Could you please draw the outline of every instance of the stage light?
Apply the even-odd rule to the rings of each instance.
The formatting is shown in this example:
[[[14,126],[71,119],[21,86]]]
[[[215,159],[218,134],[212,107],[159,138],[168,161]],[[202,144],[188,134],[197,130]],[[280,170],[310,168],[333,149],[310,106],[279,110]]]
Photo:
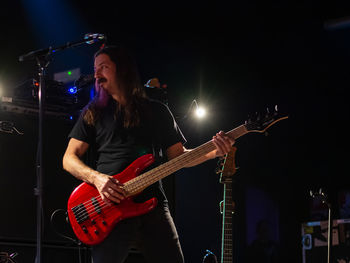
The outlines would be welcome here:
[[[90,90],[90,100],[92,100],[95,96],[95,90],[96,89],[92,88]]]
[[[74,87],[70,87],[68,90],[69,93],[72,94],[76,94],[77,92],[77,87],[73,86]]]
[[[39,83],[37,80],[33,79],[33,86],[36,88],[38,88],[40,84]]]
[[[198,104],[195,98],[191,103],[188,111],[184,118],[186,118],[190,112],[194,117],[198,119],[203,119],[206,115],[206,109],[203,107],[198,105]]]
[[[198,106],[195,111],[195,114],[197,118],[201,118],[205,117],[206,113],[206,110],[202,107],[200,107]]]

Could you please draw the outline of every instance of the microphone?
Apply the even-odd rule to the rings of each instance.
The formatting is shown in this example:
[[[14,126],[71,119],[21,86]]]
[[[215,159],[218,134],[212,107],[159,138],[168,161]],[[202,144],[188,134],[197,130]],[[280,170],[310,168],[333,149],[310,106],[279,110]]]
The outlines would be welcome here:
[[[95,43],[99,41],[105,40],[106,38],[104,34],[96,33],[87,33],[86,35],[85,33],[84,39],[86,44],[91,44]]]

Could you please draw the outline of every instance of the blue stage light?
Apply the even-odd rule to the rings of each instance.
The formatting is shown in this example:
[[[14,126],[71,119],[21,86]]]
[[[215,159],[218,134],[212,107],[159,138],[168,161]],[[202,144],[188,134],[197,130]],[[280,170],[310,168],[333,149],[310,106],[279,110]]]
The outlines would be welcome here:
[[[90,89],[90,100],[92,100],[95,96],[95,88],[94,87]]]
[[[73,86],[74,87],[70,87],[68,90],[69,93],[72,94],[76,94],[77,92],[77,87]]]

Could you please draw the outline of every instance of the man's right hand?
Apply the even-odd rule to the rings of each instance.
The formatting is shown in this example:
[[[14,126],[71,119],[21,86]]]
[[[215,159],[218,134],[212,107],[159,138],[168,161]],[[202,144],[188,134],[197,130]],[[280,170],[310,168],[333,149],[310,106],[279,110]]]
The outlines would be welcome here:
[[[126,193],[124,189],[123,188],[123,184],[113,177],[105,174],[100,173],[95,176],[94,180],[94,184],[97,189],[98,190],[103,201],[107,203],[116,202],[114,203],[119,203],[126,197]]]

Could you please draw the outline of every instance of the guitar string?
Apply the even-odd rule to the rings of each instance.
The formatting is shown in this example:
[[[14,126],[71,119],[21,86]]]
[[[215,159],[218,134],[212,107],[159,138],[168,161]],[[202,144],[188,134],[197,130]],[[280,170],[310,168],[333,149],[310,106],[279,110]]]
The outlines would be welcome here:
[[[159,174],[164,176],[164,174],[168,175],[174,172],[178,170],[174,165],[180,162],[184,164],[184,161],[189,162],[193,161],[199,157],[203,155],[203,152],[207,153],[216,148],[212,142],[213,141],[208,141],[208,142],[196,148],[189,153],[193,152],[192,154],[188,154],[180,155],[179,157],[169,161],[168,164],[166,163],[162,166],[169,166],[170,171],[175,168],[173,172],[169,173],[165,172]],[[82,203],[83,207],[76,208],[76,213],[74,213],[76,218],[86,215],[86,211],[90,216],[98,212],[95,206],[90,200],[94,198],[96,200],[105,203],[97,208],[101,210],[110,204],[103,201],[100,195],[92,198],[86,202]],[[246,133],[246,128],[242,125],[228,132],[229,135],[233,134],[236,139]],[[148,186],[148,182],[136,182],[137,180],[140,181],[140,176],[128,181],[135,180],[135,187],[130,190],[141,190]],[[239,128],[244,128],[245,132],[240,135],[237,134]],[[158,178],[164,178],[161,176],[154,176],[150,178],[155,180],[153,183],[159,180]],[[145,177],[146,173],[141,176]],[[197,158],[192,158],[194,156]],[[179,168],[180,169],[183,167]],[[74,206],[77,207],[79,206]]]
[[[112,206],[108,204],[101,206],[101,211],[104,207],[108,206],[110,206],[105,209],[104,209],[106,214],[110,212],[107,210],[110,210],[113,208],[116,208],[116,206]],[[136,181],[135,187],[130,187],[130,189],[138,189],[140,188],[140,184],[136,184],[138,183]],[[99,216],[98,213],[97,215],[93,215],[92,217],[91,215],[89,216],[93,219]],[[147,181],[146,184],[141,184],[141,186],[146,185],[147,185]],[[101,199],[100,195],[99,197],[98,195],[97,199]],[[153,177],[158,178],[157,176],[153,176]],[[142,190],[145,187],[141,187]],[[190,159],[193,160],[193,159],[194,158]],[[169,174],[168,172],[167,176]],[[162,173],[160,174],[162,175]],[[164,177],[160,177],[162,178]],[[170,167],[171,169],[171,166]]]
[[[169,165],[168,169],[164,172],[159,173],[159,175],[155,174],[156,176],[151,177],[149,181],[153,179],[154,183],[155,182],[159,180],[158,178],[163,178],[164,173],[165,174],[169,174],[174,173],[171,171],[178,168],[176,166],[180,163],[185,163],[189,161],[189,160],[192,161],[197,158],[203,155],[203,150],[204,152],[209,151],[205,148],[210,148],[211,144],[206,145],[206,147],[203,147],[195,152],[195,154],[191,154],[191,156],[184,156],[186,157],[178,160]],[[98,212],[96,207],[91,200],[93,197],[96,201],[100,201],[104,203],[103,205],[98,207],[98,209],[102,209],[109,205],[109,204],[103,201],[100,195],[98,196],[92,197],[91,199],[83,203],[82,202],[83,207],[76,209],[76,213],[74,214],[76,218],[83,216],[86,212],[90,215],[91,215]],[[137,190],[145,188],[145,186],[149,185],[148,182],[144,182],[144,184],[141,180],[141,183],[137,182],[135,182],[135,187],[130,187],[132,191],[133,190]],[[131,180],[140,181],[140,176],[139,177],[134,178]],[[159,168],[155,168],[155,170],[160,170],[161,168],[157,167]],[[142,174],[144,175],[140,175],[143,176],[146,174]],[[74,206],[77,207],[79,206]]]
[[[104,206],[103,204],[100,208],[100,210],[104,209],[104,211],[105,214],[107,214],[112,211],[108,211],[114,208],[117,208],[117,205],[112,205],[108,203],[106,203],[102,200],[100,201],[104,202]],[[90,211],[89,215],[92,220],[98,217],[100,217],[100,216],[96,210],[95,208],[95,211],[92,212]],[[103,208],[107,208],[105,209]]]
[[[81,204],[85,207],[83,207],[76,209],[76,213],[74,214],[76,218],[80,218],[86,214],[86,212],[90,215],[91,215],[98,212],[96,207],[91,200],[92,199],[94,198],[95,200],[103,202],[105,204],[99,206],[98,209],[102,209],[109,205],[109,204],[103,201],[100,195],[98,196],[92,197],[91,199]],[[155,182],[159,180],[158,178],[163,178],[165,173],[166,174],[171,174],[175,167],[177,163],[181,162],[182,164],[184,161],[188,162],[189,158],[192,162],[193,159],[192,156],[186,157],[188,158],[181,158],[185,160],[179,160],[178,160],[171,165],[168,165],[168,170],[162,172],[152,178]],[[150,185],[146,182],[144,183],[143,184],[141,180],[141,185],[139,182],[135,182],[135,186],[134,187],[130,187],[131,190],[136,190],[145,188],[145,186]],[[202,155],[202,151],[205,150],[207,149],[201,149],[203,150],[198,152],[195,154],[191,154],[197,158]],[[133,179],[135,179],[139,181],[140,181],[140,177],[137,177]],[[158,168],[155,168],[155,170],[160,170],[159,166]],[[146,174],[144,174],[140,176],[144,176]]]
[[[209,145],[210,146],[212,145],[211,141],[210,141],[206,143],[198,147],[197,147],[199,151],[202,148],[206,149],[204,148]],[[243,126],[243,125],[240,126],[228,132],[228,134],[230,134],[234,132]],[[90,202],[88,201],[87,201],[84,203],[81,204],[85,206]],[[139,187],[136,185],[135,189],[139,189],[138,188],[142,189],[144,187]],[[99,195],[98,197],[91,197],[93,198],[97,198],[101,199]],[[146,183],[143,185],[146,186]],[[235,136],[233,137],[237,137],[239,136]],[[130,189],[133,190],[133,189],[134,188]],[[158,168],[160,169],[159,166]],[[201,154],[200,152],[199,154]],[[195,159],[194,157],[193,159]],[[179,161],[181,161],[180,159]],[[134,179],[136,179],[135,177]]]
[[[176,167],[177,162],[184,163],[185,160],[188,163],[203,155],[203,151],[206,153],[215,148],[214,144],[210,141],[193,150],[194,154],[189,155],[182,158],[178,158],[177,160],[173,159],[174,161],[172,165],[171,162],[172,160],[168,162],[169,166],[168,170],[172,172],[165,171],[167,172],[160,173],[160,176],[156,174],[157,175],[150,178],[155,182],[164,177],[163,174],[168,175],[174,172],[178,170]],[[103,202],[103,205],[98,207],[97,210],[94,204],[89,200],[83,203],[83,207],[76,209],[76,213],[74,214],[76,218],[80,218],[86,214],[86,211],[90,216],[98,212],[98,210],[103,209],[107,206],[110,206],[110,204],[103,201],[100,195],[90,198],[94,198],[98,201]],[[131,191],[136,189],[136,191],[141,190],[150,185],[148,182],[141,183],[136,181],[140,181],[140,177],[144,176],[144,178],[146,173],[129,181],[135,181],[135,186],[130,188]],[[236,130],[233,130],[229,132],[230,134]],[[162,168],[158,167],[158,171]],[[172,170],[175,168],[173,172]],[[131,185],[133,184],[128,184]]]
[[[91,219],[93,217],[96,212],[98,214],[99,210],[101,210],[108,206],[110,206],[110,204],[103,201],[101,197],[102,196],[93,197],[95,198],[95,200],[103,202],[103,205],[98,207],[98,210],[91,200],[89,200],[82,204],[85,206],[77,209],[75,215],[76,219],[81,219],[85,217],[86,213],[87,212]],[[167,165],[169,166],[168,171],[161,173],[160,172],[160,176],[156,174],[157,175],[150,178],[154,180],[154,182],[155,182],[159,180],[158,178],[163,178],[164,173],[166,175],[171,174],[175,167],[175,172],[177,169],[174,165],[180,162],[180,163],[184,163],[184,161],[188,162],[189,160],[192,161],[197,158],[192,158],[193,156],[191,155],[193,155],[198,158],[199,157],[203,155],[202,151],[206,152],[210,152],[205,148],[212,148],[213,144],[209,142],[205,147],[198,148],[196,153],[188,156],[184,156],[186,157],[176,160],[173,164]],[[143,184],[141,180],[141,184],[136,182],[136,186],[131,189],[142,189],[146,187],[144,186],[150,185],[146,182],[144,183]],[[135,181],[141,177],[136,177],[135,180]],[[157,169],[160,170],[160,168]]]

